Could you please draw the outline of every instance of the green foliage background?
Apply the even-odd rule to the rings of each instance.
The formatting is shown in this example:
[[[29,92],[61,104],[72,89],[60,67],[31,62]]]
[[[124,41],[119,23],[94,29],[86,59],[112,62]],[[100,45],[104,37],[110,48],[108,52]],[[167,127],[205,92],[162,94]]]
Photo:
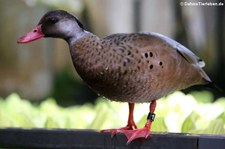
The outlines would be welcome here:
[[[128,112],[128,107],[127,103],[112,102],[106,99],[98,98],[95,104],[85,104],[81,106],[73,106],[65,108],[62,107],[57,104],[53,98],[49,98],[39,104],[32,104],[27,100],[22,99],[15,93],[10,95],[5,99],[0,98],[0,128],[12,127],[33,128],[56,128],[79,129],[96,129],[96,130],[121,127],[126,125]],[[186,95],[181,92],[176,92],[157,101],[156,116],[154,123],[152,125],[152,131],[157,132],[181,132],[186,133],[209,134],[225,134],[225,98],[221,98],[212,103],[212,94],[208,92],[194,92],[191,94]],[[146,117],[148,113],[149,105],[148,103],[144,103],[135,105],[134,117],[138,127],[142,127],[146,121]]]

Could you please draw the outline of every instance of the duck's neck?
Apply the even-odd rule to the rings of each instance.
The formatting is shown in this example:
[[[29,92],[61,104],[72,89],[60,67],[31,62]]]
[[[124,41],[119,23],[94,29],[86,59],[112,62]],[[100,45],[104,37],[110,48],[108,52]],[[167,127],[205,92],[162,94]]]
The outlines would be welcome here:
[[[76,41],[82,38],[83,38],[88,35],[92,33],[89,32],[84,30],[82,31],[81,31],[77,33],[73,36],[66,39],[65,39],[69,45],[70,46],[74,45]]]

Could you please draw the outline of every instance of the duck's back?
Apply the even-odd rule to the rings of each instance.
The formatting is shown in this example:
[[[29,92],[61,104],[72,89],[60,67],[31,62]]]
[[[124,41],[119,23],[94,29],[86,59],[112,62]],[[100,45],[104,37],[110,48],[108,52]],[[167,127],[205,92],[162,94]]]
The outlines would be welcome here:
[[[98,93],[112,100],[134,102],[148,102],[159,98],[175,90],[183,89],[196,84],[200,84],[210,80],[201,68],[205,62],[201,60],[190,51],[178,43],[171,39],[162,35],[154,33],[135,33],[133,34],[114,34],[101,39],[96,36],[91,34],[77,41],[74,45],[70,47],[74,65],[81,78],[93,89]]]

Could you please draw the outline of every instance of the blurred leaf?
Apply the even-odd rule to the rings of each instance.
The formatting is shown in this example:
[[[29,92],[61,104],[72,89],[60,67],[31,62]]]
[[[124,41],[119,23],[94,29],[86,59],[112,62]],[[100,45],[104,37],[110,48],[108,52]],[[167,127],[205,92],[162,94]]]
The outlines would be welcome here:
[[[205,103],[209,103],[213,101],[213,94],[211,92],[207,91],[203,91],[199,92],[195,91],[190,93],[192,94],[190,95],[194,96],[194,97],[198,102]]]
[[[152,126],[151,131],[160,132],[167,132],[168,131],[167,127],[165,123],[165,119],[162,117],[156,117],[153,123],[152,122]]]
[[[85,104],[81,106],[73,106],[65,108],[59,106],[53,98],[49,98],[38,105],[34,105],[27,100],[22,99],[16,94],[10,94],[5,100],[0,98],[0,127],[13,127],[36,128],[48,128],[91,129],[96,129],[117,128],[125,126],[127,122],[128,112],[128,108],[127,103],[112,102],[103,98],[99,98],[94,105],[90,104]],[[196,92],[195,95],[186,95],[181,92],[176,92],[158,100],[157,99],[156,117],[152,125],[151,130],[157,132],[176,132],[208,134],[225,134],[225,98],[221,98],[212,104],[211,100],[212,98],[210,92]],[[149,108],[149,104],[135,104],[134,117],[138,127],[140,128],[144,126],[146,122],[146,119]]]
[[[211,121],[209,125],[204,131],[204,133],[209,134],[225,134],[224,125],[224,121],[221,119],[216,119],[212,121]]]
[[[147,115],[144,115],[137,124],[138,127],[143,127],[146,123]]]
[[[168,131],[168,130],[163,117],[156,117],[153,122],[151,127],[151,131],[156,132],[164,132]],[[141,119],[137,124],[140,128],[144,127],[144,126],[146,123],[147,115],[144,115]]]
[[[95,117],[91,123],[89,127],[91,128],[89,129],[100,129],[102,125],[103,125],[105,121],[109,120],[108,117],[108,112],[106,104],[102,103],[101,103],[97,104],[97,105],[95,109]]]
[[[15,127],[20,127],[21,125],[26,128],[30,128],[34,127],[34,124],[32,122],[26,115],[22,114],[17,114],[13,117],[15,118],[14,122],[16,122],[15,125]]]
[[[59,128],[59,126],[52,118],[48,118],[46,121],[45,126],[45,128]]]
[[[223,106],[225,110],[225,97],[224,97],[222,98],[217,99],[215,103],[217,103]]]
[[[185,120],[183,123],[181,131],[185,133],[187,133],[191,131],[196,129],[196,125],[195,125],[197,120],[201,117],[195,112],[192,112]]]

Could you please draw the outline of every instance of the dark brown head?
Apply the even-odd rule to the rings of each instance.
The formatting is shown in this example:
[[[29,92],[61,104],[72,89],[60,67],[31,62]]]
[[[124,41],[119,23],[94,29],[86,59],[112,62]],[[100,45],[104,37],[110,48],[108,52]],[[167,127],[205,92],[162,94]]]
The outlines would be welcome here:
[[[61,38],[64,39],[69,42],[71,40],[79,38],[83,31],[84,33],[84,28],[83,26],[77,18],[67,12],[63,10],[56,10],[48,12],[41,18],[41,19],[38,24],[33,30],[22,37],[18,40],[18,43],[26,43],[31,42],[38,39],[45,37]]]

